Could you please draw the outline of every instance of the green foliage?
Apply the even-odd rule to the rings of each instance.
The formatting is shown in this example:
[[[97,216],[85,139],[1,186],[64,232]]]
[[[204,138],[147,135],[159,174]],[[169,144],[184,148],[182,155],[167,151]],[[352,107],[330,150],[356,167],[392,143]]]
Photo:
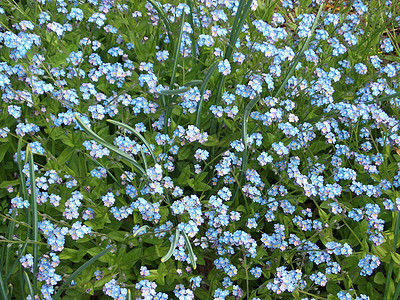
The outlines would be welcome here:
[[[150,292],[153,297],[208,299],[362,299],[396,299],[400,298],[400,211],[400,153],[399,47],[400,10],[394,1],[319,1],[315,0],[166,1],[22,1],[6,0],[0,6],[0,216],[0,299],[50,298],[61,299],[137,299]]]

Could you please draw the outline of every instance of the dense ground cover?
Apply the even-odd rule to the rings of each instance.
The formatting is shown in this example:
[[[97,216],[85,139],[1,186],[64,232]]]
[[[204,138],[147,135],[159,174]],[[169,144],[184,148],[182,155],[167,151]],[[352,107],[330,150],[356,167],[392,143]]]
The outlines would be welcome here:
[[[0,5],[0,195],[1,299],[214,299],[398,299],[400,292],[399,228],[400,224],[400,138],[399,134],[400,10],[397,1],[330,1],[313,0],[251,1],[220,0],[182,1],[45,1],[1,0]]]

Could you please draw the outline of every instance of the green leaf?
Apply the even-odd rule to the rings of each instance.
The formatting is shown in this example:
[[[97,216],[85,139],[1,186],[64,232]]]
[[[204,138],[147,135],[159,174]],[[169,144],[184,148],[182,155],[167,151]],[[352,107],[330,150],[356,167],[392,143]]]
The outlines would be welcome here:
[[[208,147],[213,146],[217,146],[219,143],[218,137],[215,135],[210,135],[212,136],[208,136],[208,140],[203,144]]]
[[[77,250],[65,248],[58,256],[61,258],[59,259],[68,259],[68,260],[72,259],[76,255],[78,251]]]
[[[386,283],[386,279],[383,273],[381,272],[379,272],[375,274],[374,279],[374,283],[378,284],[382,284]]]
[[[178,184],[183,186],[187,185],[188,177],[189,179],[191,174],[190,165],[186,165],[179,176],[177,180]]]
[[[4,181],[0,183],[0,188],[3,188],[1,189],[5,188],[10,185],[12,186],[16,186],[20,184],[21,182],[21,181],[17,179],[18,180],[8,181]]]
[[[187,184],[193,189],[194,189],[194,178],[191,178],[187,180]]]
[[[179,149],[178,154],[178,159],[181,160],[186,160],[190,155],[191,151],[190,147],[183,147]]]
[[[138,260],[142,259],[143,253],[142,248],[138,247],[134,249],[133,249],[125,254],[124,255],[122,260],[121,261],[121,265],[127,268],[131,268]]]
[[[8,142],[7,144],[3,144],[0,148],[0,162],[2,162],[4,157],[8,150],[10,146],[10,145]]]
[[[207,191],[211,189],[212,189],[212,187],[205,183],[200,181],[195,181],[194,188],[195,191]]]
[[[391,252],[391,256],[393,260],[396,264],[400,265],[400,254],[393,252]]]
[[[235,131],[236,129],[235,122],[232,120],[227,119],[223,119],[224,124],[232,131]]]
[[[75,145],[72,138],[71,134],[65,134],[65,132],[63,131],[54,131],[53,135],[52,133],[52,138],[55,140],[61,140],[65,145],[70,147],[75,148]]]

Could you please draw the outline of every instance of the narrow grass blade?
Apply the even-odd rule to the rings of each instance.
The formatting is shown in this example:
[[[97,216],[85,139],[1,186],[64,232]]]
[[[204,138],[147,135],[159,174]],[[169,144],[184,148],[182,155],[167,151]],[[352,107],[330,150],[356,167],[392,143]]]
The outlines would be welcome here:
[[[146,174],[145,170],[138,164],[139,163],[126,153],[113,145],[107,142],[95,133],[81,120],[79,116],[75,115],[75,118],[79,125],[81,126],[88,136],[105,147],[119,155],[123,158],[127,160],[129,162],[140,172],[142,176],[145,176]]]
[[[253,1],[249,0],[245,5],[246,0],[241,0],[238,7],[237,14],[235,17],[231,32],[230,37],[229,43],[226,50],[224,58],[230,60],[233,52],[233,48],[241,32],[244,23],[250,9],[251,5]]]
[[[393,258],[391,258],[388,270],[387,272],[385,289],[384,294],[384,300],[389,299],[389,292],[390,278],[391,280],[394,265],[394,261]],[[394,230],[394,236],[392,249],[395,253],[396,252],[397,246],[397,242],[399,234],[400,220],[400,213],[398,210],[396,213],[396,218]],[[400,283],[397,284],[395,295],[398,289],[400,293]],[[393,299],[397,299],[399,298],[393,297]]]
[[[176,229],[173,239],[171,243],[170,248],[166,255],[161,258],[161,262],[166,262],[172,255],[177,246],[177,244],[179,240],[180,233],[179,229]]]
[[[19,250],[19,253],[17,257],[14,261],[14,262],[9,271],[6,275],[5,280],[3,281],[7,282],[14,270],[16,268],[20,261],[20,259],[25,252],[26,247],[28,243],[29,239],[27,239],[23,245],[22,249]]]
[[[172,96],[181,94],[189,90],[191,86],[196,85],[203,83],[203,81],[201,80],[192,80],[184,84],[184,87],[174,90],[162,90],[160,93],[161,95]]]
[[[167,30],[170,42],[173,44],[174,38],[172,33],[170,24],[169,20],[162,9],[159,6],[154,0],[148,0],[157,12],[163,21]]]
[[[22,266],[23,265],[19,264],[19,285],[20,291],[24,291],[25,281],[23,274],[24,271]],[[23,293],[20,293],[20,300],[25,300],[25,293],[21,292]]]
[[[129,288],[128,290],[127,296],[127,300],[132,300],[131,292]]]
[[[245,148],[247,148],[247,135],[248,119],[250,115],[251,111],[256,104],[259,100],[259,96],[257,96],[254,98],[246,105],[242,121],[242,141],[244,145]]]
[[[253,0],[249,0],[245,5],[246,0],[241,0],[238,7],[237,11],[231,31],[229,42],[226,49],[225,53],[224,58],[230,61],[232,56],[234,46],[241,32],[244,23],[251,6]],[[216,106],[220,101],[225,80],[225,75],[224,77],[221,73],[219,79],[217,86],[217,91],[215,99]],[[216,130],[216,120],[214,116],[212,116],[210,134],[213,135]],[[214,150],[212,150],[212,160],[214,156]]]
[[[25,281],[27,284],[28,289],[30,296],[31,294],[32,299],[35,299],[34,295],[35,295],[29,276],[26,271],[23,272]]]
[[[177,41],[176,40],[175,47],[173,57],[173,63],[169,89],[172,90],[175,82],[175,78],[177,70],[178,64],[178,58],[179,56],[182,39],[184,23],[185,16],[184,11],[181,16],[181,20],[179,30]],[[165,120],[164,133],[168,133],[167,132],[168,127],[166,125],[170,116],[172,109],[168,107],[169,108],[165,107],[169,105],[172,101],[172,99],[169,103],[165,103],[164,107],[165,111],[164,120]],[[174,95],[177,96],[177,94]]]
[[[333,110],[329,112],[328,113],[319,115],[319,116],[308,119],[303,122],[314,123],[315,121],[326,120],[330,118],[339,114],[339,111],[337,110]]]
[[[178,36],[175,47],[173,60],[174,60],[171,77],[170,84],[170,90],[172,89],[175,82],[175,78],[177,69],[178,62],[178,58],[180,51],[181,44],[183,31],[185,14],[183,13],[182,13],[180,26]]]
[[[150,229],[150,226],[146,225],[144,225],[142,226],[133,233],[133,237],[135,237],[147,229]]]
[[[25,187],[25,176],[23,172],[22,171],[23,167],[21,158],[22,142],[22,138],[19,138],[18,142],[17,151],[17,164],[19,169],[21,184],[22,187]],[[24,199],[27,199],[28,197],[26,189],[22,189]]]
[[[235,17],[232,25],[231,32],[230,36],[229,43],[228,47],[233,44],[234,40],[233,34],[235,33],[238,27],[239,19],[240,19],[242,10],[245,3],[245,0],[240,0],[239,2],[238,9],[237,9]]]
[[[155,162],[156,162],[156,158],[154,153],[150,145],[144,137],[136,130],[130,126],[120,122],[114,120],[108,119],[107,121],[115,125],[120,126],[134,133],[144,144],[149,151],[154,161]]]
[[[196,64],[196,42],[192,29],[192,33],[190,35],[191,43],[191,47],[193,66],[197,65]],[[188,19],[190,25],[193,30],[195,27],[193,19],[193,5],[192,0],[187,0],[186,2],[189,7],[190,11],[189,15],[188,13]]]
[[[246,105],[242,120],[242,142],[244,146],[244,148],[242,156],[242,163],[241,170],[239,174],[238,180],[236,183],[236,185],[232,199],[234,201],[237,195],[247,167],[247,149],[248,151],[247,137],[248,119],[253,108],[259,100],[259,96],[257,96],[253,99]]]
[[[39,239],[38,232],[38,224],[37,201],[37,195],[35,175],[34,168],[34,164],[33,155],[29,143],[26,151],[29,163],[30,184],[31,194],[31,198],[32,220],[32,239],[35,243],[33,245],[33,256],[34,260],[33,264],[33,290],[36,295],[37,282],[37,278],[36,274],[38,273],[38,268],[37,264],[39,256],[38,249],[38,245],[37,243]]]
[[[400,282],[398,282],[396,288],[394,295],[392,299],[394,300],[398,300],[400,295]]]
[[[24,173],[22,172],[23,168],[21,157],[22,143],[22,138],[19,138],[18,142],[17,151],[17,163],[19,171],[21,184],[20,185],[20,190],[22,193],[24,200],[28,199],[28,194],[26,184],[26,178]],[[26,220],[27,224],[31,224],[31,214],[29,213],[29,209],[26,209]],[[27,236],[31,236],[31,229],[28,228],[26,232]]]
[[[185,87],[190,87],[190,86],[202,84],[204,82],[201,80],[192,80],[184,84]]]
[[[311,29],[310,33],[300,50],[285,77],[281,85],[277,91],[275,95],[275,97],[279,97],[285,86],[288,81],[294,72],[297,65],[300,59],[306,50],[307,50],[312,38],[314,32],[320,18],[323,11],[324,4],[323,2],[320,6],[312,26]]]
[[[201,86],[200,89],[200,99],[197,105],[196,116],[196,121],[195,126],[200,129],[201,113],[203,101],[203,96],[207,87],[208,83],[211,78],[211,77],[217,68],[217,62],[214,62],[212,66],[210,67],[205,76]]]
[[[0,267],[2,271],[3,269],[6,275],[8,272],[9,263],[10,259],[10,247],[8,247],[7,243],[2,243],[2,248],[0,260]],[[16,216],[16,211],[15,209],[12,213],[11,217],[8,222],[7,230],[5,236],[6,240],[12,240],[12,238],[14,231],[15,227],[15,223],[13,220]],[[7,282],[7,280],[4,281]],[[5,263],[4,261],[5,258]]]
[[[184,238],[185,242],[185,244],[187,248],[192,265],[195,270],[197,267],[197,265],[195,260],[195,256],[189,239],[186,233],[186,232],[183,231],[182,234]]]
[[[171,115],[173,107],[173,103],[175,102],[178,96],[179,95],[175,95],[171,98],[170,99],[168,103],[167,102],[164,108],[165,109],[164,124],[164,133],[167,134],[168,132],[168,121]],[[165,152],[165,149],[164,150]]]
[[[393,98],[400,97],[400,92],[396,92],[396,93],[391,94],[384,97],[379,98],[375,100],[368,102],[366,102],[366,104],[370,104],[379,103],[386,102],[384,101],[391,100]]]
[[[114,247],[110,246],[105,249],[93,257],[81,266],[74,272],[68,277],[58,290],[56,294],[54,295],[53,300],[57,300],[61,295],[63,291],[63,288],[69,284],[73,280],[78,276],[87,268],[93,263],[95,262],[104,255],[111,251]]]
[[[1,275],[1,271],[0,273],[0,294],[2,298],[2,299],[6,299],[8,298],[7,295],[7,290],[5,288],[2,276]]]
[[[187,91],[191,88],[189,87],[185,87],[183,88],[172,90],[163,90],[159,93],[161,94],[164,95],[172,96],[170,95],[178,95]]]
[[[144,164],[144,168],[147,173],[148,167],[147,160],[143,149],[140,147],[140,150],[142,158]]]

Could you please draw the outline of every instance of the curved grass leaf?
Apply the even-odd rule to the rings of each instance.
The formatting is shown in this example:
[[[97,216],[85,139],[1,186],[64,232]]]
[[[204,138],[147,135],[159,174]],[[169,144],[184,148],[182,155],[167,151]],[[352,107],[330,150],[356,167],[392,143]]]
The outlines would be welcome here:
[[[242,141],[244,145],[245,148],[247,148],[247,135],[248,119],[250,115],[251,111],[256,104],[259,100],[259,96],[257,96],[254,98],[246,105],[243,116],[242,131]]]
[[[232,199],[234,201],[236,197],[242,181],[247,167],[247,150],[248,146],[247,141],[247,137],[248,119],[253,108],[259,100],[259,96],[257,96],[253,99],[246,105],[242,120],[242,140],[244,147],[243,153],[242,156],[242,163],[241,170],[239,174],[238,180],[236,183],[236,185]]]
[[[400,282],[398,282],[396,287],[394,295],[392,299],[394,300],[398,300],[400,295]]]
[[[191,47],[193,66],[197,65],[196,64],[196,41],[192,30],[192,31],[190,34],[191,43]],[[190,12],[188,15],[189,24],[190,24],[192,29],[195,27],[193,19],[193,4],[191,0],[187,0],[186,2],[189,7],[190,11]]]
[[[170,90],[171,90],[175,82],[175,78],[177,69],[178,62],[178,58],[180,51],[181,44],[183,31],[184,23],[184,19],[185,15],[186,14],[182,13],[180,26],[178,36],[175,47],[173,59],[174,62],[172,67],[172,71],[170,83]]]
[[[162,95],[170,95],[168,96],[174,95],[178,95],[185,92],[189,90],[191,86],[202,84],[203,81],[201,80],[192,80],[184,84],[184,87],[178,89],[172,90],[163,90],[159,93]]]
[[[396,93],[391,94],[384,97],[379,98],[375,100],[368,102],[366,102],[366,104],[370,104],[379,103],[386,102],[384,101],[391,100],[393,98],[400,97],[400,92],[396,92]]]
[[[166,262],[172,255],[177,246],[177,244],[179,240],[180,233],[179,229],[176,229],[173,239],[171,243],[170,248],[166,255],[161,258],[161,262]]]
[[[25,270],[24,273],[23,273],[25,281],[27,284],[28,289],[29,293],[30,294],[32,299],[35,299],[34,295],[35,295],[34,291],[33,290],[32,284],[31,284],[29,276]]]
[[[37,278],[36,274],[38,273],[38,268],[37,264],[38,260],[38,243],[37,243],[39,239],[38,234],[38,224],[37,201],[37,197],[36,182],[34,169],[34,165],[33,154],[28,143],[26,152],[27,154],[29,165],[30,182],[31,198],[32,220],[32,239],[35,243],[33,245],[33,256],[34,260],[33,264],[33,290],[36,295],[37,282]]]
[[[20,259],[25,252],[25,250],[27,246],[29,239],[27,239],[23,245],[22,249],[18,251],[18,255],[10,269],[8,273],[7,273],[4,281],[7,282],[8,280],[12,274],[17,265],[19,264],[20,260]]]
[[[105,249],[93,257],[81,266],[74,272],[68,277],[58,290],[56,294],[54,295],[53,300],[57,300],[60,297],[64,287],[68,285],[73,280],[78,276],[87,268],[93,263],[95,262],[104,255],[111,251],[114,248],[110,246]]]
[[[310,33],[296,57],[285,77],[281,85],[277,91],[275,95],[275,97],[279,97],[289,79],[292,75],[293,74],[298,63],[300,59],[306,50],[307,50],[312,38],[313,34],[323,11],[324,3],[322,3],[319,8],[318,12],[312,25]]]
[[[164,107],[165,111],[164,122],[164,133],[167,133],[168,131],[168,122],[170,118],[174,105],[175,102],[178,97],[178,95],[174,95],[170,100]],[[163,94],[162,97],[164,97]],[[166,151],[165,148],[164,151]]]
[[[7,296],[7,292],[5,288],[3,280],[1,275],[1,271],[0,274],[0,294],[3,299],[7,299],[8,298]]]
[[[140,172],[142,176],[145,176],[146,174],[145,170],[140,166],[138,162],[126,153],[113,145],[107,142],[95,133],[81,120],[79,116],[75,115],[75,118],[79,125],[81,126],[88,136],[105,147],[119,155],[130,163]]]
[[[246,0],[241,0],[238,7],[232,28],[228,44],[225,52],[224,59],[231,60],[232,55],[234,46],[241,32],[244,23],[251,6],[253,0],[249,0],[245,5]],[[217,105],[221,98],[223,87],[225,81],[225,77],[221,73],[219,79],[217,86],[217,91],[215,99],[215,104]],[[214,134],[216,130],[216,120],[214,116],[212,116],[211,124],[210,135]],[[211,152],[213,153],[212,160],[214,155],[214,150]]]
[[[135,237],[141,233],[142,232],[146,230],[146,229],[150,229],[150,226],[146,225],[144,225],[142,226],[133,233],[133,237]]]
[[[148,167],[147,160],[143,149],[141,148],[143,147],[140,147],[140,151],[144,165],[144,169],[146,170],[147,173]]]
[[[195,270],[197,267],[197,265],[195,260],[195,256],[189,239],[186,233],[186,232],[183,231],[182,234],[184,238],[185,242],[185,244],[187,248],[192,265]]]
[[[144,137],[136,130],[130,126],[120,122],[114,120],[108,119],[107,121],[115,125],[120,126],[124,128],[129,131],[133,132],[143,143],[146,147],[151,155],[154,161],[155,162],[156,162],[156,158],[154,153],[150,145]]]
[[[389,299],[389,290],[390,282],[392,275],[394,265],[394,261],[392,257],[391,256],[389,267],[387,272],[385,290],[383,299]],[[394,230],[394,235],[392,251],[396,252],[397,246],[397,242],[399,234],[400,220],[400,212],[396,211],[396,218]],[[397,296],[400,292],[400,283],[398,283],[396,289],[395,294],[397,294]],[[393,297],[394,300],[399,298],[398,297],[394,297]]]
[[[0,260],[0,267],[2,271],[3,269],[6,275],[8,273],[8,269],[10,258],[10,253],[11,249],[12,248],[8,247],[7,243],[2,243],[2,248]],[[14,231],[15,227],[15,223],[13,220],[15,219],[17,212],[18,211],[14,210],[13,209],[11,217],[9,220],[7,228],[6,235],[5,233],[6,240],[12,240],[12,238]],[[7,280],[4,281],[7,282]],[[4,261],[5,258],[5,263]]]
[[[188,87],[190,86],[202,84],[203,81],[201,80],[192,80],[184,84],[187,88]]]
[[[246,0],[241,0],[238,7],[237,11],[231,31],[229,42],[225,53],[224,58],[230,60],[232,55],[234,45],[235,45],[238,38],[241,32],[244,23],[253,1],[249,0],[245,5]]]
[[[212,66],[210,67],[205,76],[201,86],[200,89],[200,99],[197,105],[196,116],[196,121],[195,125],[198,129],[200,127],[201,113],[203,101],[203,96],[206,89],[209,81],[211,77],[217,68],[217,62],[214,62]]]
[[[23,268],[21,264],[19,264],[18,273],[19,271],[19,285],[20,291],[24,291],[25,281],[25,279],[23,275]],[[25,300],[25,293],[21,293],[20,296],[20,300]]]
[[[186,87],[182,88],[174,90],[162,90],[160,93],[160,94],[165,95],[178,95],[183,93],[189,90],[191,88],[189,87]]]

